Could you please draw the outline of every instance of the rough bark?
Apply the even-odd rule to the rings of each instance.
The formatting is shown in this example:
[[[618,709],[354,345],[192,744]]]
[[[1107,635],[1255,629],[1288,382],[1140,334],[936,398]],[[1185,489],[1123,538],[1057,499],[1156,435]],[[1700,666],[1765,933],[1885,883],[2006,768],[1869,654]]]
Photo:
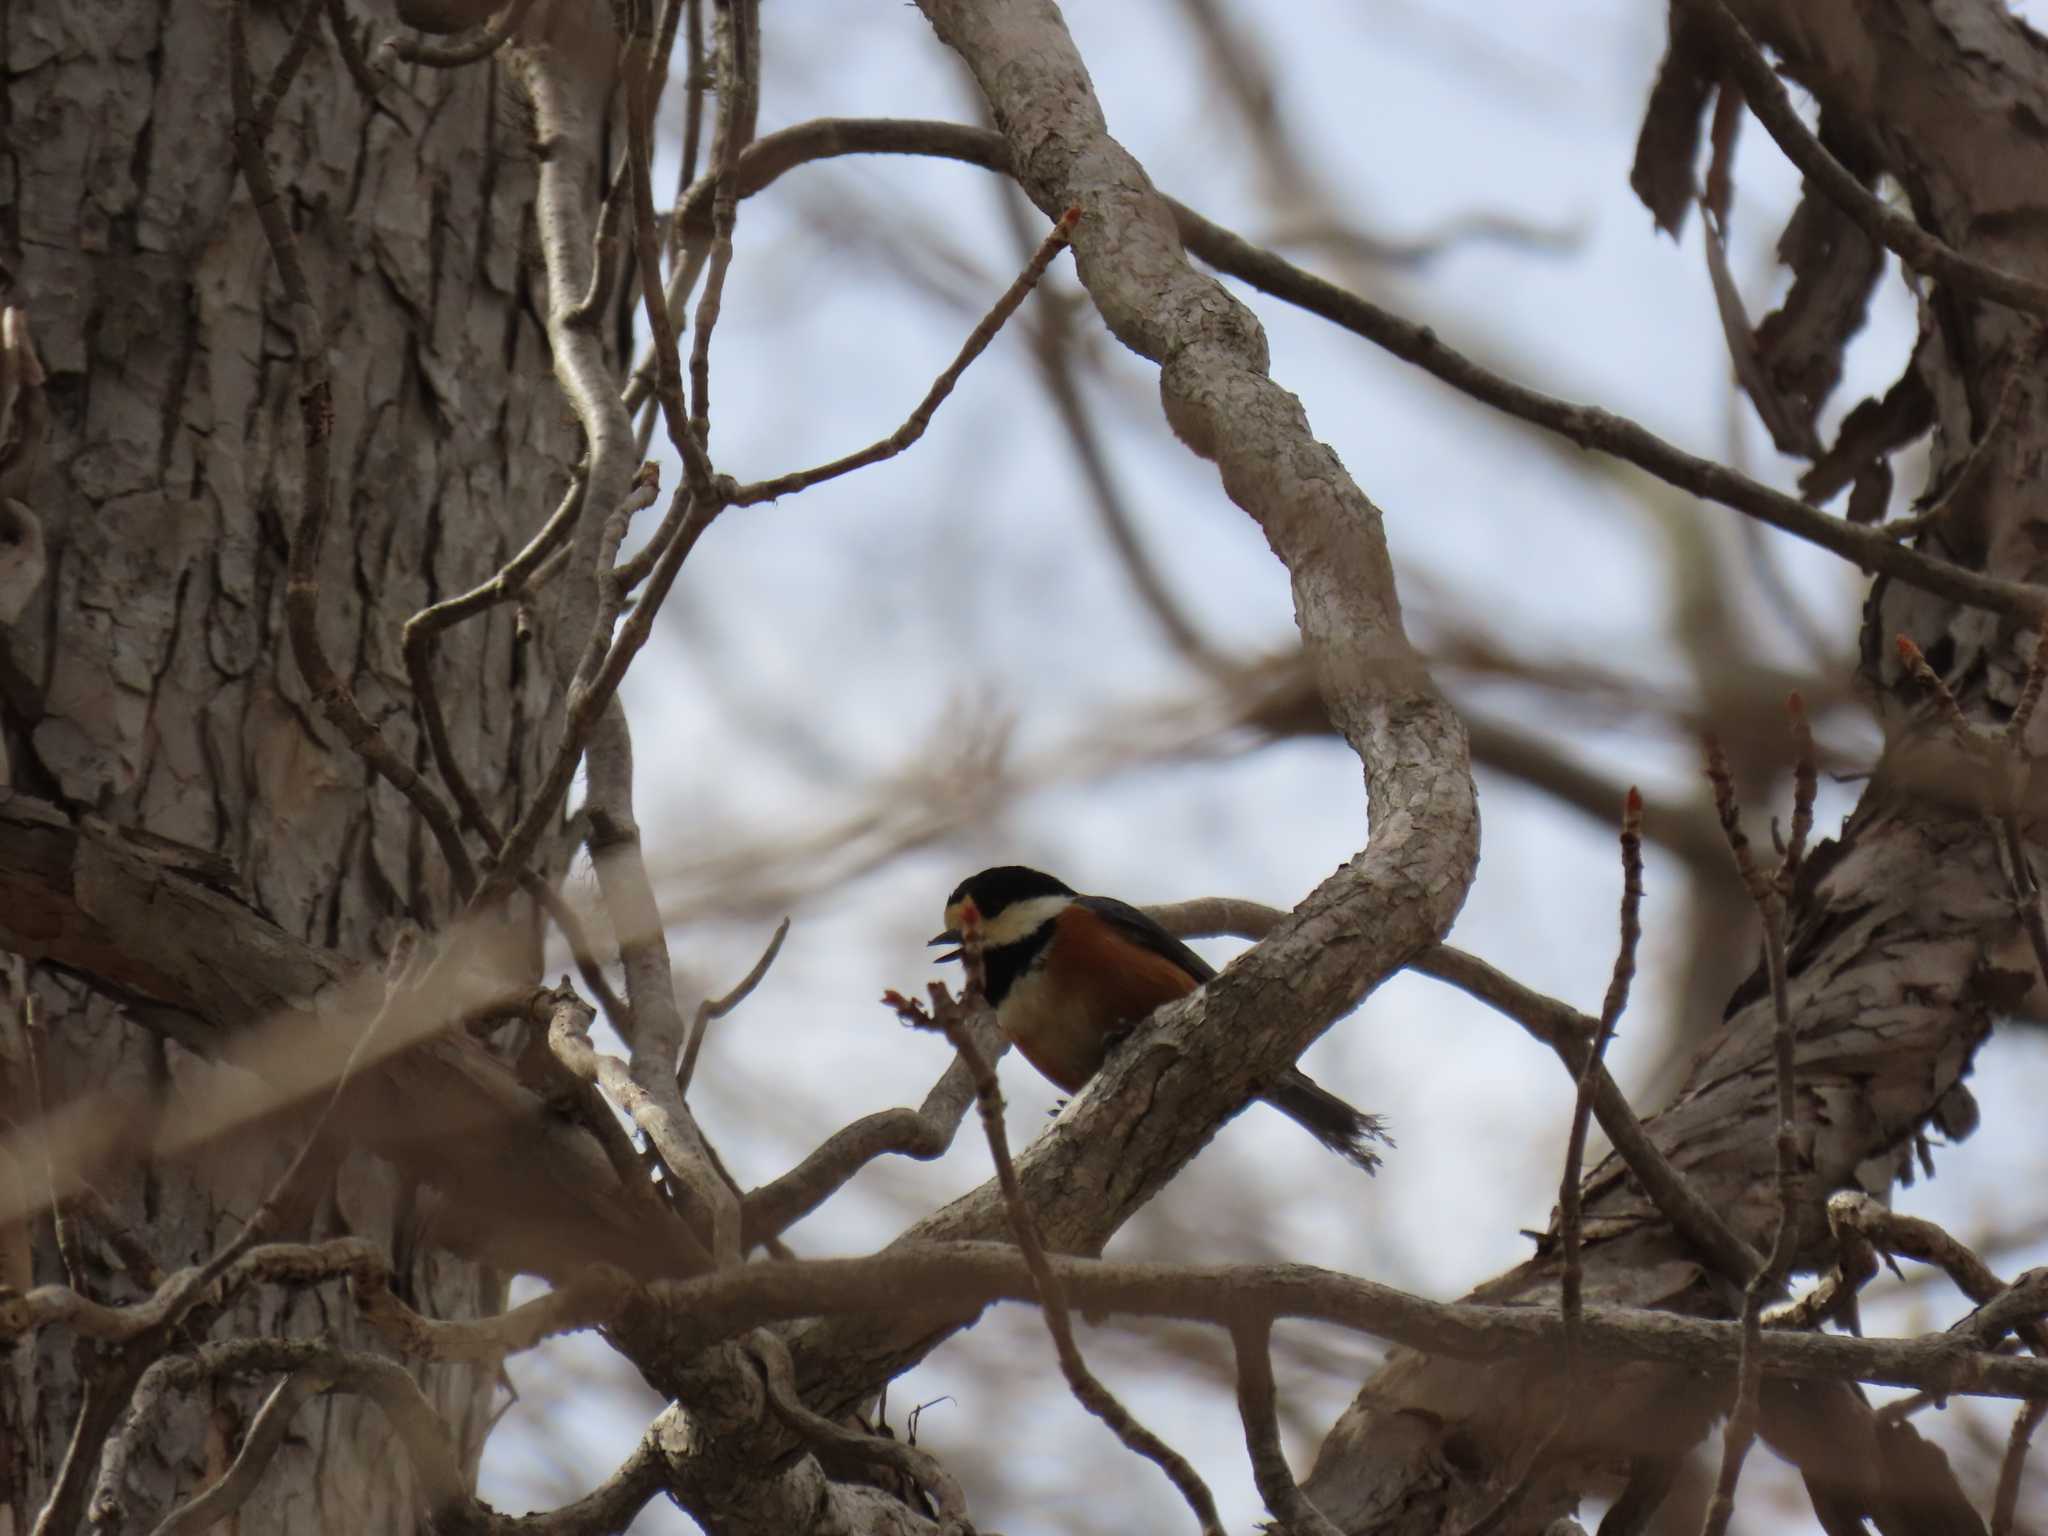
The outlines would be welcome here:
[[[1799,1059],[1802,1263],[1824,1261],[1823,1199],[1839,1188],[1888,1189],[1936,1134],[1968,1135],[1975,1113],[1961,1081],[1991,1025],[2036,984],[1999,852],[1975,785],[1895,657],[1893,636],[1911,635],[1978,721],[1995,724],[2010,712],[2024,668],[2025,636],[2009,623],[1880,579],[1866,611],[1863,678],[1878,698],[1889,738],[1883,763],[1836,842],[1814,857],[1792,901],[1789,963]],[[1922,224],[1965,253],[2033,278],[2048,270],[2040,190],[2048,161],[2048,51],[1997,3],[1751,2],[1733,7],[1840,125],[1902,186]],[[1539,1369],[1504,1374],[1404,1350],[1367,1385],[1327,1438],[1305,1491],[1342,1529],[1424,1533],[1461,1529],[1507,1491],[1564,1406],[1555,1374]],[[1938,490],[1979,450],[1965,493],[1924,539],[1936,553],[2000,578],[2038,581],[2043,528],[2029,479],[2048,438],[2048,397],[2024,374],[2006,426],[1985,444],[2009,370],[2027,365],[2031,325],[2013,312],[1931,284],[1924,290],[1922,355],[1938,422],[1931,477]],[[1775,1219],[1770,1000],[1755,978],[1735,993],[1723,1031],[1699,1053],[1676,1100],[1650,1123],[1655,1140],[1753,1245],[1767,1247]],[[1698,1434],[1727,1401],[1686,1378],[1635,1370],[1599,1378],[1504,1529],[1536,1530],[1588,1491],[1615,1491],[1627,1457],[1660,1454]],[[1586,1179],[1587,1300],[1729,1316],[1733,1293],[1680,1244],[1622,1169],[1611,1162]],[[1474,1293],[1487,1301],[1556,1305],[1561,1256],[1546,1252]],[[1852,1468],[1843,1481],[1873,1485],[1879,1455],[1854,1422],[1839,1419],[1821,1435]],[[1812,1405],[1780,1402],[1776,1434],[1788,1446],[1817,1421]]]
[[[225,0],[95,6],[16,0],[1,7],[0,299],[28,310],[49,378],[52,432],[32,501],[49,538],[49,579],[0,642],[0,721],[15,788],[45,804],[40,834],[13,820],[2,833],[11,870],[92,815],[146,860],[174,844],[206,855],[138,906],[99,910],[112,926],[77,928],[17,947],[78,969],[39,968],[50,1106],[112,1086],[146,1107],[212,1082],[204,1054],[334,973],[381,957],[403,924],[431,927],[449,914],[446,869],[409,807],[353,754],[312,707],[285,640],[283,563],[300,502],[302,453],[292,336],[265,239],[232,161]],[[534,177],[496,70],[395,70],[373,110],[323,35],[284,104],[269,148],[327,325],[335,397],[333,515],[322,568],[320,633],[368,712],[410,762],[426,767],[398,645],[398,626],[416,607],[489,574],[544,516],[576,447],[553,394],[523,253]],[[411,1477],[374,1408],[344,1397],[307,1413],[242,1517],[243,1528],[285,1532],[412,1530]],[[192,1263],[234,1236],[291,1154],[306,1122],[287,1115],[167,1164],[111,1159],[88,1174],[164,1267]],[[509,610],[448,635],[439,652],[458,752],[489,807],[506,816],[536,772],[552,680],[515,642]],[[416,1178],[337,1140],[310,1197],[285,1215],[276,1236],[362,1233],[387,1246],[425,1309],[454,1317],[499,1303],[497,1274],[417,1243]],[[13,1353],[0,1377],[0,1517],[25,1530],[49,1489],[95,1355],[51,1331]],[[130,1465],[129,1509],[152,1520],[231,1454],[259,1393],[229,1388],[181,1399]],[[234,1332],[356,1332],[315,1291],[252,1296],[227,1315]],[[422,1385],[474,1458],[492,1385],[488,1372],[429,1368]],[[266,79],[301,11],[254,5],[248,17],[254,68]],[[84,1288],[109,1301],[138,1292],[102,1244],[86,1240]],[[208,949],[225,914],[274,961],[221,971],[234,953]],[[19,1053],[0,1060],[7,1117],[35,1116]],[[62,1279],[48,1219],[34,1223],[33,1279]],[[187,969],[203,997],[135,967],[152,947]],[[9,880],[10,917],[59,918],[21,882]],[[114,965],[56,948],[84,938]]]

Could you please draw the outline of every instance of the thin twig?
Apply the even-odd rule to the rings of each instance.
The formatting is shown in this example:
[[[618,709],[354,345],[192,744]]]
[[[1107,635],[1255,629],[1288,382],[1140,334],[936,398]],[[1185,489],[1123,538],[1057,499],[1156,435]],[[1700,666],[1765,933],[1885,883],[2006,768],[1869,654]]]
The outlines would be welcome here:
[[[1191,1463],[1139,1422],[1089,1370],[1075,1342],[1065,1291],[1051,1267],[1011,1159],[1003,1117],[1003,1102],[994,1070],[955,1015],[942,1014],[929,1022],[942,1031],[974,1079],[977,1101],[1012,1231],[1028,1271],[1064,1377],[1078,1402],[1111,1429],[1128,1449],[1156,1463],[1174,1484],[1196,1517],[1204,1536],[1221,1536],[1222,1529],[1212,1494]],[[979,926],[970,923],[962,927],[970,993],[981,994]]]
[[[737,169],[739,156],[752,133],[751,108],[758,86],[758,54],[753,45],[751,0],[729,0],[723,5],[718,79],[719,119],[713,150],[712,234],[704,285],[697,307],[689,362],[690,414],[687,435],[702,453],[709,453],[710,407],[709,347],[722,310],[723,289],[731,263],[738,202]]]
[[[2048,592],[2027,583],[1995,578],[1904,546],[1888,530],[1860,527],[1664,441],[1632,421],[1599,408],[1563,401],[1509,381],[1448,347],[1431,327],[1406,320],[1294,265],[1169,198],[1166,202],[1188,251],[1223,273],[1351,331],[1476,400],[1590,449],[1627,461],[1668,483],[1827,549],[1857,566],[1965,604],[2035,622],[2048,610]],[[1010,170],[1009,148],[998,134],[962,125],[917,120],[821,119],[770,134],[750,146],[739,167],[740,196],[753,195],[794,166],[822,158],[859,153],[915,154],[953,159],[1005,174]],[[714,187],[700,180],[675,216],[686,232],[708,227]]]
[[[1894,252],[1906,265],[1961,290],[2048,319],[2048,287],[1967,257],[1873,194],[1807,129],[1779,78],[1744,27],[1721,0],[1688,0],[1689,13],[1704,23],[1746,95],[1749,106],[1793,164],[1871,238]]]
[[[1781,897],[1789,902],[1794,881],[1804,861],[1813,826],[1818,786],[1817,750],[1802,695],[1795,690],[1787,697],[1787,711],[1793,735],[1794,757],[1794,805],[1789,838],[1777,873]]]
[[[1038,306],[1031,339],[1047,392],[1063,426],[1100,521],[1138,597],[1166,639],[1192,665],[1210,676],[1234,681],[1235,665],[1212,645],[1176,597],[1138,530],[1127,498],[1112,465],[1104,428],[1084,400],[1081,373],[1072,339],[1074,307],[1055,298]],[[1003,190],[1001,205],[1019,251],[1029,257],[1039,214],[1014,183]]]
[[[655,362],[655,393],[671,444],[683,459],[686,476],[701,496],[711,486],[712,468],[707,453],[708,431],[694,432],[683,399],[677,339],[664,288],[660,261],[661,235],[652,200],[652,119],[655,102],[650,78],[657,69],[651,38],[642,38],[629,48],[623,67],[628,138],[627,153],[636,259]],[[724,262],[731,260],[730,227],[726,228]],[[722,283],[723,269],[715,268],[714,278]]]
[[[1625,1006],[1634,974],[1641,935],[1642,869],[1642,796],[1632,785],[1624,798],[1620,842],[1624,880],[1620,905],[1618,950],[1601,1014],[1575,1076],[1575,1099],[1560,1182],[1558,1229],[1561,1242],[1560,1313],[1564,1326],[1564,1387],[1559,1412],[1502,1494],[1465,1528],[1463,1536],[1487,1536],[1519,1506],[1547,1465],[1551,1451],[1566,1434],[1578,1410],[1583,1368],[1583,1162],[1599,1082],[1605,1075],[1604,1056]]]
[[[539,571],[550,554],[563,547],[582,510],[587,477],[578,472],[554,513],[523,549],[481,585],[416,612],[402,628],[402,650],[416,701],[436,763],[461,813],[494,853],[502,846],[502,835],[466,776],[452,743],[431,663],[439,632],[504,602],[517,600],[540,585]]]
[[[670,220],[667,245],[672,257],[682,244],[682,223],[679,211],[687,190],[697,175],[702,135],[706,81],[703,18],[703,0],[685,0],[686,11],[685,34],[687,46],[682,154],[678,166],[676,201],[678,211]]]
[[[523,886],[548,915],[569,946],[580,977],[596,999],[607,1020],[622,1039],[631,1042],[634,1032],[630,1008],[611,985],[581,917],[565,897],[538,874],[529,872],[522,881]]]
[[[1981,755],[1984,744],[1978,732],[1965,715],[1955,695],[1927,660],[1923,652],[1910,636],[1900,632],[1895,638],[1895,647],[1900,660],[1915,679],[1928,690],[1938,714],[1960,747],[1973,756]]]
[[[303,507],[291,541],[286,592],[287,627],[298,668],[322,712],[369,768],[391,782],[420,814],[440,846],[459,899],[467,900],[475,885],[475,871],[449,806],[402,758],[359,708],[349,683],[334,669],[319,633],[320,563],[329,511],[330,448],[334,410],[322,321],[299,257],[297,241],[269,166],[264,140],[291,79],[282,60],[260,105],[255,99],[246,35],[246,0],[231,5],[228,49],[236,159],[270,248],[290,310],[296,346],[304,443]]]
[[[894,432],[860,450],[815,467],[740,486],[727,498],[733,506],[748,506],[794,493],[898,455],[921,439],[937,409],[950,394],[967,368],[980,356],[1068,243],[1081,214],[1077,207],[1066,212],[1012,284],[974,328],[950,365],[940,374],[907,419]]]
[[[705,1264],[736,1265],[742,1255],[739,1198],[711,1175],[704,1155],[685,1140],[695,1128],[678,1122],[636,1082],[627,1064],[595,1050],[588,1039],[590,1008],[572,993],[566,992],[545,1000],[549,1017],[547,1040],[551,1052],[571,1073],[608,1093],[659,1153],[665,1166],[679,1175],[668,1187],[689,1201],[685,1237]],[[709,1233],[708,1249],[698,1234]]]
[[[26,963],[18,960],[13,968],[19,995],[19,1017],[34,1114],[39,1128],[51,1120],[43,1044],[46,1037],[39,1001],[33,991]],[[60,1193],[51,1136],[37,1135],[56,1244],[68,1284],[82,1291],[86,1288],[86,1268],[69,1198]]]
[[[2014,1528],[2020,1481],[2032,1436],[2048,1410],[2048,1399],[2034,1399],[2023,1404],[2015,1417],[2001,1463],[1990,1526],[1990,1536],[2010,1536]]]
[[[1765,961],[1774,1015],[1774,1061],[1777,1101],[1775,1144],[1778,1207],[1776,1229],[1770,1254],[1745,1287],[1741,1317],[1742,1343],[1734,1404],[1724,1431],[1723,1453],[1715,1488],[1703,1519],[1702,1536],[1725,1536],[1743,1464],[1758,1429],[1762,1375],[1762,1312],[1767,1301],[1777,1294],[1790,1270],[1798,1234],[1799,1166],[1795,1049],[1784,941],[1784,907],[1776,879],[1759,870],[1740,825],[1740,813],[1726,759],[1711,737],[1707,743],[1707,770],[1717,810],[1738,869],[1755,902],[1762,922]]]
[[[1828,1200],[1828,1219],[1839,1245],[1850,1234],[1870,1248],[1939,1268],[1980,1310],[1951,1329],[1951,1334],[1966,1333],[1982,1347],[1992,1347],[2008,1329],[2014,1330],[2034,1353],[2048,1357],[2048,1326],[2035,1319],[2044,1271],[2031,1271],[2009,1286],[1976,1252],[1931,1221],[1894,1212],[1860,1191],[1839,1191]]]
[[[695,514],[696,502],[680,497],[673,497],[669,508],[643,548],[630,557],[619,561],[614,568],[613,579],[622,594],[631,594],[647,579],[673,541]]]
[[[687,1096],[699,1053],[710,1023],[727,1015],[751,994],[764,978],[777,957],[790,929],[791,920],[786,915],[777,926],[765,950],[745,976],[723,997],[703,1001],[697,1008],[688,1042],[676,1069],[678,1095]]]
[[[611,305],[615,279],[619,270],[619,226],[632,199],[630,155],[615,168],[601,205],[592,244],[590,277],[584,295],[569,311],[568,322],[573,325],[596,322]]]
[[[1760,1256],[1663,1156],[1602,1064],[1594,1078],[1593,1113],[1615,1150],[1657,1209],[1716,1275],[1740,1287],[1763,1263]],[[1560,1001],[1537,992],[1469,953],[1441,943],[1411,962],[1410,969],[1453,985],[1503,1014],[1556,1053],[1575,1078],[1583,1068],[1599,1023]],[[1148,909],[1149,914],[1181,938],[1228,934],[1257,940],[1267,935],[1286,914],[1252,901],[1208,899]]]
[[[536,849],[552,827],[589,742],[613,702],[628,667],[649,638],[655,620],[682,564],[715,514],[692,497],[677,532],[659,559],[642,595],[611,644],[593,678],[586,682],[572,681],[565,700],[566,728],[550,767],[521,820],[508,835],[477,898],[481,905],[492,901],[519,879]],[[608,566],[617,541],[608,539],[605,557]],[[686,485],[674,492],[679,498],[688,494]],[[594,625],[593,639],[601,633]]]
[[[1628,998],[1641,937],[1640,913],[1643,898],[1642,797],[1633,785],[1625,796],[1619,841],[1624,879],[1620,905],[1618,950],[1594,1038],[1576,1077],[1576,1094],[1560,1191],[1560,1229],[1564,1253],[1561,1286],[1561,1311],[1565,1321],[1567,1391],[1574,1394],[1580,1365],[1579,1337],[1583,1312],[1582,1213],[1584,1155],[1598,1076],[1604,1068],[1604,1057]]]
[[[1878,1249],[1864,1228],[1853,1202],[1861,1201],[1875,1205],[1859,1192],[1839,1192],[1828,1201],[1828,1221],[1837,1249],[1836,1263],[1805,1296],[1765,1318],[1767,1327],[1816,1328],[1831,1319],[1839,1318],[1854,1332],[1858,1332],[1858,1300],[1860,1291],[1879,1271]]]

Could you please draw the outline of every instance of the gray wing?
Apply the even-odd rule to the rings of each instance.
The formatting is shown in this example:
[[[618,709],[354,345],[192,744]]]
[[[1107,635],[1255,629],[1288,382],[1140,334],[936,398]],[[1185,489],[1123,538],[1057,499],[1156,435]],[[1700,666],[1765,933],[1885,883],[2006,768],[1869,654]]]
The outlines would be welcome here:
[[[1101,896],[1076,897],[1076,904],[1100,916],[1122,934],[1142,947],[1171,961],[1204,984],[1218,973],[1199,955],[1140,910],[1124,902]]]

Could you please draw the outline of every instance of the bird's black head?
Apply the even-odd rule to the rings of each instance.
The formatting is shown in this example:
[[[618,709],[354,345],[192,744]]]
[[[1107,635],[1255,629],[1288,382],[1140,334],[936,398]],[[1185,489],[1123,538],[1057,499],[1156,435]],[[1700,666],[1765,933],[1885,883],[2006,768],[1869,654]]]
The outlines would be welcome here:
[[[1054,877],[1021,865],[990,867],[962,881],[952,892],[945,909],[946,929],[930,943],[959,945],[964,917],[970,905],[991,949],[1021,940],[1055,914],[1057,908],[1076,896],[1071,888]],[[958,950],[939,959],[957,958]],[[1007,913],[1013,921],[1001,921]]]
[[[1009,865],[989,868],[962,881],[947,899],[948,912],[970,897],[985,920],[995,917],[1014,903],[1044,897],[1070,897],[1075,894],[1072,889],[1054,877],[1024,866]]]

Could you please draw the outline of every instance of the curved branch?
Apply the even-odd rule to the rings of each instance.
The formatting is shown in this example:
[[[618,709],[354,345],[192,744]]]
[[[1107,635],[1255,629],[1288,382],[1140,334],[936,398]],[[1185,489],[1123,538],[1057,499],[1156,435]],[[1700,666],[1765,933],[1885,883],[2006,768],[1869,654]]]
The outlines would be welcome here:
[[[867,1165],[883,1155],[903,1155],[919,1161],[933,1161],[949,1150],[968,1106],[975,1100],[975,1084],[967,1065],[956,1056],[916,1110],[898,1108],[867,1115],[835,1132],[790,1171],[747,1194],[742,1213],[742,1242],[749,1249],[771,1240],[825,1202]],[[993,1058],[1008,1044],[991,1012],[984,1011],[967,1024],[981,1050]]]
[[[154,1536],[198,1536],[237,1512],[256,1488],[288,1432],[290,1420],[304,1403],[334,1387],[333,1373],[317,1367],[298,1371],[280,1381],[259,1409],[231,1466],[217,1482],[178,1508],[155,1527]]]

